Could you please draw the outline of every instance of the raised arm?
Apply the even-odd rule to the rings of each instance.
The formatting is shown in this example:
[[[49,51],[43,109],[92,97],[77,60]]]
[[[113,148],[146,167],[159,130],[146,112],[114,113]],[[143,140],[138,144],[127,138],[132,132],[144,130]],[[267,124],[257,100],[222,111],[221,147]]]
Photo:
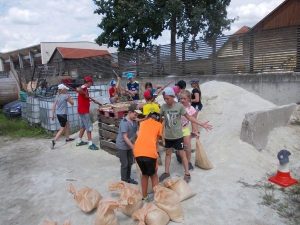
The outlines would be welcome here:
[[[206,129],[206,131],[212,130],[212,128],[213,128],[211,124],[209,124],[209,121],[202,122],[198,121],[195,117],[191,116],[186,113],[184,115],[189,121],[202,127]]]

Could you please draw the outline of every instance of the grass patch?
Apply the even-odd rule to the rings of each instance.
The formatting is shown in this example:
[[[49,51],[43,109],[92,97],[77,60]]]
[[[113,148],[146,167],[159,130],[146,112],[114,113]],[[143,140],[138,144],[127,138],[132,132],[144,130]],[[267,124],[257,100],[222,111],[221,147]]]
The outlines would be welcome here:
[[[30,126],[28,123],[20,118],[9,118],[5,117],[3,113],[0,110],[0,136],[8,136],[14,138],[32,137],[41,138],[49,138],[53,136],[52,134],[46,131],[41,127]]]

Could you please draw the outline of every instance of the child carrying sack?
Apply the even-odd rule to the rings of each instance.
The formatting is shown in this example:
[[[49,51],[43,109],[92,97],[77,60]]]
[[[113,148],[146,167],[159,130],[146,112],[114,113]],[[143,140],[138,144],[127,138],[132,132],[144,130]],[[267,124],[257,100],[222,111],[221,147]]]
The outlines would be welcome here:
[[[114,211],[115,209],[119,207],[119,205],[117,201],[109,200],[105,199],[107,200],[102,200],[100,201],[97,209],[96,216],[95,225],[119,225],[119,223]]]
[[[77,204],[82,211],[86,213],[90,212],[97,207],[98,204],[102,197],[97,191],[88,187],[83,188],[77,192],[73,184],[70,184],[68,190],[68,191],[74,195],[74,198]]]
[[[213,168],[213,166],[207,157],[206,153],[201,143],[199,138],[197,138],[196,141],[196,145],[195,162],[195,166],[196,166],[203,169],[208,170]]]
[[[132,218],[135,220],[137,220],[140,222],[136,225],[166,225],[168,224],[170,219],[167,213],[156,206],[156,205],[152,203],[147,203],[149,204],[146,204],[140,209],[136,211],[132,214]]]
[[[193,193],[190,187],[182,178],[178,177],[176,178],[170,178],[163,181],[163,185],[168,188],[169,188],[177,193],[179,197],[180,201],[183,201],[194,196],[196,194],[194,193]]]
[[[169,216],[172,221],[180,223],[184,220],[183,210],[181,206],[180,201],[178,194],[174,191],[170,189],[163,187],[157,184],[154,188],[154,197],[155,203],[158,207],[166,212]]]

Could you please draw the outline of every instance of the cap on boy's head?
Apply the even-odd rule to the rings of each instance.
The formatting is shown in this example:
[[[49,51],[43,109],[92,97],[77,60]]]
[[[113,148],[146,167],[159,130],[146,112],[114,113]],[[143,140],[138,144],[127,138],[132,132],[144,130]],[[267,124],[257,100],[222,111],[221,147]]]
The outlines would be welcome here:
[[[191,84],[198,84],[199,82],[199,80],[193,79],[195,80],[191,80],[190,83]]]
[[[69,90],[69,88],[63,84],[59,84],[58,86],[58,90],[63,90],[64,89]]]
[[[110,83],[111,87],[112,86],[116,85],[116,82],[113,78]]]
[[[185,89],[186,87],[186,82],[184,80],[180,80],[176,83],[176,87],[177,86],[181,89]]]
[[[151,90],[147,90],[144,92],[144,96],[145,100],[151,100],[153,97],[152,91]]]
[[[284,150],[280,150],[277,155],[277,157],[279,161],[280,165],[281,165],[285,164],[289,162],[289,157],[291,154],[288,150],[282,149]]]
[[[135,103],[131,104],[128,108],[128,112],[135,112],[139,114],[143,114],[142,113],[138,108],[137,104],[133,104]]]
[[[152,113],[149,113],[147,117],[150,118],[152,118],[158,121],[160,121],[161,118],[159,113],[155,112],[150,112]]]
[[[169,87],[166,87],[163,92],[163,95],[166,95],[175,97],[175,93],[173,89],[174,88]]]
[[[84,80],[87,84],[89,82],[93,83],[93,78],[90,76],[86,76],[85,75]]]
[[[133,73],[129,72],[128,74],[127,72],[127,79],[132,79],[134,77]]]

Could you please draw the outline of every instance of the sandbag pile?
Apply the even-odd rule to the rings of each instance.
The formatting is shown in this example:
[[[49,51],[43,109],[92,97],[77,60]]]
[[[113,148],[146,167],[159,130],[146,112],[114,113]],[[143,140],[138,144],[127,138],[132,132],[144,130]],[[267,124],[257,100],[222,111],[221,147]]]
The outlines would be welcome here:
[[[132,214],[132,218],[139,221],[138,225],[165,225],[169,223],[170,219],[170,218],[166,212],[156,206],[155,204],[151,203],[146,203],[142,208],[137,210]]]
[[[54,221],[49,220],[45,220],[42,224],[43,225],[58,225],[58,223]],[[71,225],[71,222],[70,221],[66,221],[62,224],[65,225]]]
[[[79,207],[83,212],[88,213],[97,208],[99,202],[102,198],[102,196],[95,190],[88,187],[83,188],[80,190],[78,192],[73,184],[70,184],[68,190],[73,195],[76,202]]]
[[[167,188],[169,188],[177,193],[180,200],[180,202],[190,198],[194,196],[196,194],[194,193],[193,193],[190,187],[187,183],[187,182],[182,179],[183,178],[177,177],[175,178],[171,178],[164,180],[163,185]]]
[[[119,207],[119,203],[118,202],[113,200],[104,199],[99,202],[99,203],[96,214],[96,218],[95,225],[119,225],[119,223],[114,210]]]

